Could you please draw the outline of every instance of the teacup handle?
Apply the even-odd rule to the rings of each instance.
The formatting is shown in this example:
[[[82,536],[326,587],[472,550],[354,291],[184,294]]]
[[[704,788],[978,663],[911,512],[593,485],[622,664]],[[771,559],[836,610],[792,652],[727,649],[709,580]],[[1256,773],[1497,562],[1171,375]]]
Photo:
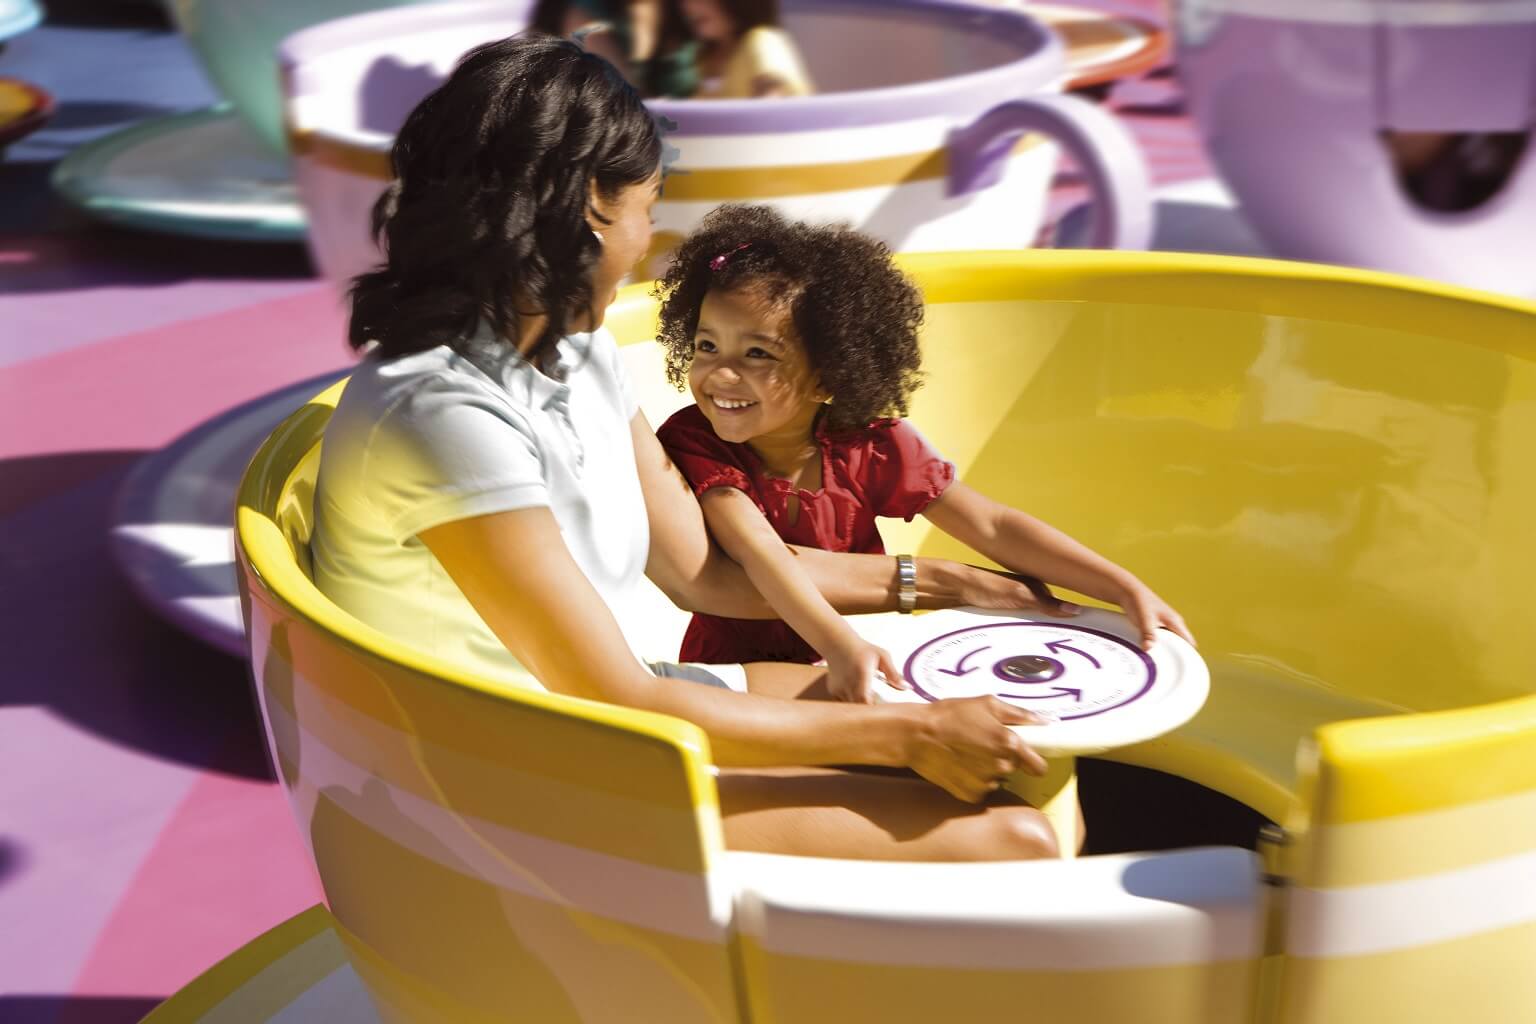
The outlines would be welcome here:
[[[1040,132],[1053,138],[1069,152],[1086,175],[1093,199],[1088,245],[1093,248],[1146,249],[1151,243],[1154,217],[1149,174],[1145,162],[1130,133],[1100,106],[1071,95],[1047,94],[1013,100],[993,107],[969,125],[951,131],[948,142],[948,196],[959,196],[991,186],[1000,179],[1003,164],[1018,138],[1026,132]]]

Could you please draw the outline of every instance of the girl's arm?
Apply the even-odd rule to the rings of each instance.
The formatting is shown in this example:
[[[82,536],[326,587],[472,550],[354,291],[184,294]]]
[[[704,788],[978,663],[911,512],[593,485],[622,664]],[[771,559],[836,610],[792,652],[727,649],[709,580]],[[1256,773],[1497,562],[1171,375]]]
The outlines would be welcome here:
[[[722,553],[708,535],[700,505],[686,479],[668,457],[642,412],[631,420],[632,439],[650,527],[650,547],[646,574],[681,609],[732,618],[773,619],[780,616],[758,591],[741,566]],[[844,615],[896,610],[898,591],[895,559],[884,555],[838,554],[797,546],[793,550],[802,570],[831,605]],[[1001,609],[1038,609],[1044,607],[1024,584],[972,566],[941,559],[918,558],[918,608],[929,609],[965,605]]]
[[[1038,775],[1044,764],[1005,726],[1033,722],[1031,717],[997,701],[949,701],[936,704],[867,707],[739,694],[691,682],[653,677],[634,657],[611,613],[569,553],[554,517],[547,508],[528,508],[459,520],[426,530],[419,535],[490,628],[510,650],[551,691],[672,715],[694,722],[708,734],[715,763],[725,765],[807,765],[849,763],[910,766],[961,799],[976,801],[990,790],[990,781],[1019,764]]]
[[[861,639],[832,607],[802,567],[799,556],[787,546],[748,496],[734,488],[718,487],[706,492],[699,500],[709,532],[729,556],[743,567],[752,583],[782,618],[829,662],[828,688],[835,698],[863,703],[870,703],[874,672],[881,672],[894,687],[906,688],[888,652]]]
[[[1032,576],[1122,607],[1142,631],[1144,646],[1152,646],[1158,627],[1168,628],[1193,643],[1193,638],[1179,615],[1131,573],[1039,519],[994,501],[956,480],[923,513],[938,528],[1011,571]]]

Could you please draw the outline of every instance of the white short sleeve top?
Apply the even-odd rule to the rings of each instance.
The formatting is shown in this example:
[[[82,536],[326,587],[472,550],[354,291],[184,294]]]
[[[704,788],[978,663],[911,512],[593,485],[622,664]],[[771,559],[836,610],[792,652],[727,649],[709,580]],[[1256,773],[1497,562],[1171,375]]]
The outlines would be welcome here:
[[[365,356],[350,380],[325,431],[316,486],[312,557],[316,584],[331,600],[382,632],[489,677],[526,685],[532,678],[492,632],[417,535],[432,526],[484,514],[540,506],[549,507],[575,560],[613,612],[638,658],[642,653],[637,605],[651,592],[643,579],[650,538],[629,426],[637,408],[614,338],[605,330],[563,337],[545,373],[483,331],[458,351],[445,346],[390,359]]]

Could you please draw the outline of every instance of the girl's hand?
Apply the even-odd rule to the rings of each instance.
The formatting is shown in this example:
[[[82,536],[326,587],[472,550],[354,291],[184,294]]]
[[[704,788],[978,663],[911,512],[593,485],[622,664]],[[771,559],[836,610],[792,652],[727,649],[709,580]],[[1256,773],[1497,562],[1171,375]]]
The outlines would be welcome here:
[[[960,604],[981,608],[1003,610],[1037,610],[1056,617],[1070,617],[1079,614],[1081,606],[1058,599],[1043,582],[1031,576],[1004,572],[956,563],[960,574],[959,583]]]
[[[1151,590],[1136,580],[1124,589],[1116,601],[1140,632],[1144,649],[1149,650],[1155,645],[1157,629],[1162,628],[1167,629],[1182,637],[1192,645],[1197,646],[1196,641],[1179,614]]]
[[[1038,724],[1043,721],[1031,712],[1012,706],[992,696],[952,699],[912,707],[919,718],[919,727],[906,761],[913,770],[961,800],[976,803],[1001,787],[1006,778],[1021,769],[1032,775],[1043,775],[1046,769],[1045,761],[1008,726]]]
[[[884,649],[854,637],[844,648],[829,652],[827,656],[828,673],[827,680],[828,689],[835,700],[866,704],[873,703],[872,688],[876,673],[883,674],[888,684],[897,689],[907,689],[906,684],[889,653]]]

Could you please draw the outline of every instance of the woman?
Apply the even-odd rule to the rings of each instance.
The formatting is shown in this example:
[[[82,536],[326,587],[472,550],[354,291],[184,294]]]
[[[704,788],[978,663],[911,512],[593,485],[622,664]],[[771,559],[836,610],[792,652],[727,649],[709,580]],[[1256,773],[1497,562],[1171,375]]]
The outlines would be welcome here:
[[[373,212],[387,262],[353,284],[350,342],[368,348],[327,429],[317,484],[313,557],[316,582],[334,601],[380,629],[492,677],[516,678],[523,665],[553,691],[670,714],[696,723],[708,733],[717,764],[726,841],[735,848],[830,856],[909,859],[1023,858],[1055,855],[1055,837],[1039,812],[995,789],[1016,768],[1039,773],[1045,765],[1008,727],[1034,718],[991,698],[873,707],[801,699],[824,689],[822,669],[785,665],[648,668],[637,654],[644,640],[624,633],[645,574],[681,607],[744,618],[773,616],[742,570],[710,545],[698,504],[637,408],[603,317],[619,283],[650,242],[649,210],[660,190],[660,139],[639,97],[606,62],[568,41],[532,35],[489,44],[467,54],[448,81],[408,116],[391,153],[396,179]],[[842,612],[890,610],[898,599],[892,558],[800,551],[812,579]],[[1029,607],[1037,601],[1017,580],[940,560],[918,564],[920,604]],[[810,767],[841,764],[910,768],[921,777]]]

